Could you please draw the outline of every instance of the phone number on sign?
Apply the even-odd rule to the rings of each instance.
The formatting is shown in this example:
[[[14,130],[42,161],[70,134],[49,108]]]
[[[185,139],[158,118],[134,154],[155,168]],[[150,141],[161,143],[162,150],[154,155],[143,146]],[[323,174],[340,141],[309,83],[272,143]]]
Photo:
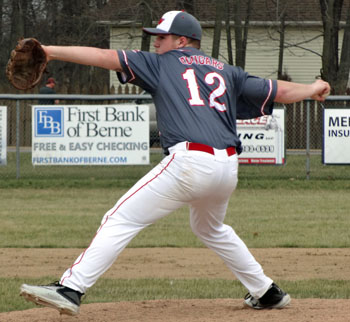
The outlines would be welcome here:
[[[250,145],[244,145],[243,147],[242,145],[243,151],[243,152],[250,153],[250,152],[265,153],[270,153],[274,152],[275,148],[274,145],[256,145],[258,146]]]

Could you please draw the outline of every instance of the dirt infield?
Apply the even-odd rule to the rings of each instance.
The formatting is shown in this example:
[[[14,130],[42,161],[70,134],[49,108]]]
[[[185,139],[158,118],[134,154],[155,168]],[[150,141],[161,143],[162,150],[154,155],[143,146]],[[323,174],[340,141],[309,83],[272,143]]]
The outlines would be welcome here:
[[[10,322],[15,321],[31,322],[40,321],[95,321],[152,322],[157,321],[176,322],[180,321],[201,322],[235,321],[235,322],[264,321],[275,322],[280,321],[303,322],[318,321],[327,322],[334,321],[341,322],[350,321],[350,300],[294,299],[288,308],[281,310],[256,311],[242,306],[242,299],[226,299],[202,300],[167,300],[107,303],[86,304],[81,306],[81,312],[78,317],[60,316],[57,311],[45,308],[37,308],[23,311],[0,313],[0,321]],[[126,249],[118,260],[104,276],[111,278],[147,278],[151,277],[164,278],[217,278],[232,279],[232,275],[218,257],[212,252],[206,249],[198,248],[194,249],[162,248],[144,248],[142,249]],[[350,249],[252,249],[253,254],[263,266],[266,273],[277,280],[303,280],[313,278],[348,280],[350,276]],[[62,273],[80,253],[81,249],[12,249],[0,249],[0,257],[7,260],[1,260],[0,271],[0,277],[36,277],[52,275],[59,277]]]

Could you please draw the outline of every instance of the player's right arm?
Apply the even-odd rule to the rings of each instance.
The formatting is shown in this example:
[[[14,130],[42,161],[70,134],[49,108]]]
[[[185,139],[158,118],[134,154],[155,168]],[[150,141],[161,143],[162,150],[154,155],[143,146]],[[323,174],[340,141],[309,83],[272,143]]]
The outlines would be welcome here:
[[[296,102],[303,100],[307,98],[311,98],[318,101],[324,101],[326,97],[329,93],[331,89],[329,84],[322,80],[317,80],[311,84],[302,84],[284,81],[278,80],[277,83],[277,91],[276,96],[274,101],[277,102],[286,104]]]
[[[57,60],[98,67],[116,71],[122,71],[122,69],[118,55],[116,50],[108,49],[102,49],[93,47],[73,46],[43,46],[44,51],[45,50],[48,61]]]

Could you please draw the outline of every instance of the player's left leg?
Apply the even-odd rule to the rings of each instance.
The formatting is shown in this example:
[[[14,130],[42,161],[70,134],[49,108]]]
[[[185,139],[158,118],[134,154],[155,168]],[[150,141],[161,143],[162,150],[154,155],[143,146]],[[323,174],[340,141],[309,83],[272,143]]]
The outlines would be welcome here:
[[[263,297],[265,293],[274,292],[275,286],[271,290],[271,285],[275,285],[271,279],[265,275],[261,266],[252,255],[245,244],[234,231],[233,228],[223,223],[231,194],[234,190],[237,182],[237,167],[234,163],[221,166],[223,171],[227,173],[222,178],[221,186],[214,186],[210,195],[206,195],[192,202],[190,208],[190,221],[192,230],[201,240],[205,245],[216,252],[223,260],[229,268],[249,291],[251,299],[255,300]],[[289,303],[288,298],[284,298],[284,292],[278,302],[283,299],[284,306]],[[251,301],[246,299],[245,303],[252,308]],[[258,305],[260,309],[262,305]],[[276,295],[276,301],[278,296]]]

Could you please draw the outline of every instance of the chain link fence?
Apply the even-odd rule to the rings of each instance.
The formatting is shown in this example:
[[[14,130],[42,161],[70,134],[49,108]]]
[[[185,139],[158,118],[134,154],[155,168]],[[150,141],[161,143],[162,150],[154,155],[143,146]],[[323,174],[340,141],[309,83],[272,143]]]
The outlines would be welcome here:
[[[106,179],[123,177],[123,166],[33,166],[31,162],[32,130],[32,105],[36,105],[38,98],[49,98],[59,99],[63,105],[80,104],[148,104],[150,108],[150,141],[151,161],[149,166],[135,166],[135,177],[155,165],[163,156],[160,146],[154,106],[150,95],[71,95],[42,95],[32,94],[26,95],[0,94],[0,105],[7,106],[7,164],[0,167],[0,180],[13,179],[50,178],[55,179],[68,177],[80,180],[85,179],[94,180],[95,178]],[[287,156],[298,154],[305,157],[300,168],[300,176],[309,177],[311,164],[310,157],[316,154],[320,162],[323,143],[323,109],[332,107],[341,108],[350,108],[350,96],[334,96],[328,98],[323,104],[312,100],[307,100],[285,106],[286,116],[286,132],[285,132]]]

